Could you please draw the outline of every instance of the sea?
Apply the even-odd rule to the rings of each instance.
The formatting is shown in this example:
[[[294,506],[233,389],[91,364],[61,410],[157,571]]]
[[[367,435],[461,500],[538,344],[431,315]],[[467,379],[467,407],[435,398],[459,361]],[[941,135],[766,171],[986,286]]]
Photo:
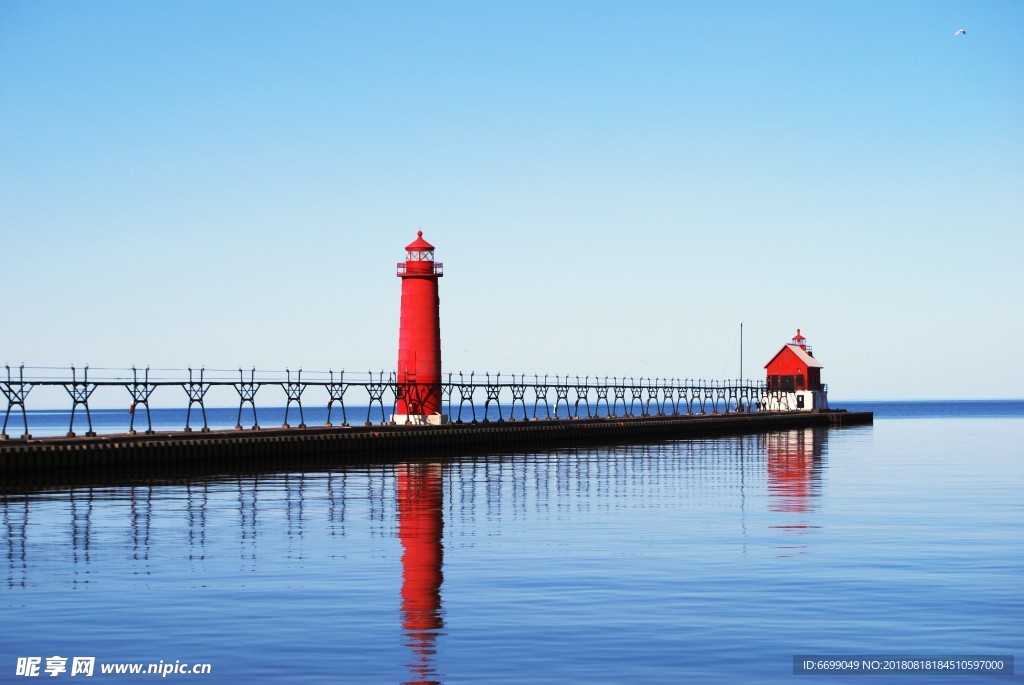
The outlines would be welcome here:
[[[99,473],[88,477],[0,481],[0,683],[490,683],[992,683],[1024,681],[1024,401],[833,402],[837,407],[875,413],[875,424],[601,447],[593,446],[347,464],[322,460],[263,471],[220,465],[170,472]],[[69,413],[29,412],[32,434],[65,434]],[[97,432],[120,430],[124,409],[97,420]],[[166,426],[180,429],[183,416],[167,415]],[[217,419],[233,427],[237,408]]]

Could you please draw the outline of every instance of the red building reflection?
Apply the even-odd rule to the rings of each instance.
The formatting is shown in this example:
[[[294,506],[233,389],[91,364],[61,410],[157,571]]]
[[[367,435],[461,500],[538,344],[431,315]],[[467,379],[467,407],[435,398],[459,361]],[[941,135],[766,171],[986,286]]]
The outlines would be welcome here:
[[[768,487],[771,498],[769,510],[781,512],[807,512],[812,509],[813,499],[819,492],[821,459],[827,433],[817,429],[802,429],[767,435],[767,469]]]
[[[803,535],[818,526],[811,524],[816,496],[820,494],[822,456],[828,429],[802,429],[766,435],[767,477],[770,511],[779,513],[779,522],[769,527],[794,535]],[[792,556],[805,553],[809,550],[805,543],[776,545],[780,556]]]
[[[402,595],[403,629],[414,660],[409,665],[412,672],[411,684],[437,683],[434,659],[436,652],[436,639],[443,627],[440,590],[443,577],[442,571],[443,559],[442,468],[437,464],[406,464],[397,466],[397,497],[400,540],[403,548],[402,563],[403,572]]]

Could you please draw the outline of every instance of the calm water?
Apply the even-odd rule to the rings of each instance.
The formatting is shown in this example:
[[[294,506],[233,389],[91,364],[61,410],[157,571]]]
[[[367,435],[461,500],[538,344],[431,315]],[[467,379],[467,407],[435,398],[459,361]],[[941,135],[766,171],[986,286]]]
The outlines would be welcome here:
[[[521,453],[447,461],[343,468],[317,467],[280,473],[197,475],[171,480],[104,481],[76,488],[6,486],[0,490],[0,682],[34,682],[15,675],[18,657],[76,656],[95,656],[99,682],[508,683],[851,682],[851,676],[793,676],[793,654],[983,654],[1024,656],[1024,403],[874,403],[875,426],[615,447]],[[211,663],[210,675],[101,676],[99,663]],[[871,682],[1002,682],[1022,677],[868,676]],[[52,678],[41,672],[47,682],[79,681],[67,672]]]

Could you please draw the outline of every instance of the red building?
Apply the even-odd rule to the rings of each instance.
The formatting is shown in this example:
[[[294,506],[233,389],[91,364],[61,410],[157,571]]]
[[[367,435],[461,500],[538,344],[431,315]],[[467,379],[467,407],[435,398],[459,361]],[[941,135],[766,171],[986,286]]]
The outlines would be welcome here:
[[[826,387],[821,383],[821,370],[824,366],[813,357],[813,352],[798,328],[797,332],[791,342],[782,347],[776,355],[765,365],[768,390],[774,393],[779,399],[775,409],[827,409]]]

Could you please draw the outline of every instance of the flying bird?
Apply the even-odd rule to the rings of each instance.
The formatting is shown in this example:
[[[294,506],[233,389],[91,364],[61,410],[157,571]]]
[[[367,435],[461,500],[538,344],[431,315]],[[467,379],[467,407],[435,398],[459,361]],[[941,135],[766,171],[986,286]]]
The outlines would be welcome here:
[[[966,30],[962,28],[956,30],[954,35],[957,36],[962,36],[966,35]]]

